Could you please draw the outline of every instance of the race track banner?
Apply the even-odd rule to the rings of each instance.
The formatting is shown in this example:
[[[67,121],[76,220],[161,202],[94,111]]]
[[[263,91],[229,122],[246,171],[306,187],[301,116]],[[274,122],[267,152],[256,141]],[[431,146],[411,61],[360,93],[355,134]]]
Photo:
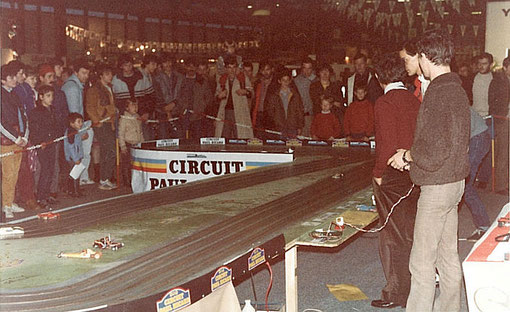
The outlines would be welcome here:
[[[159,151],[136,149],[132,149],[132,188],[134,193],[136,193],[177,185],[189,182],[243,171],[251,169],[293,161],[293,153],[253,153],[231,152],[193,152],[171,151]]]

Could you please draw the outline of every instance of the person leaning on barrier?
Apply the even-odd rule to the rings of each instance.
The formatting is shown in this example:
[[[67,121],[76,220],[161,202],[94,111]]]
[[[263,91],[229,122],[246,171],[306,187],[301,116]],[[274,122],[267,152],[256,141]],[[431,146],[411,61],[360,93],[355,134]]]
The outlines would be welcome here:
[[[23,208],[17,206],[14,202],[15,192],[15,188],[18,178],[18,173],[22,157],[21,150],[27,145],[29,133],[28,119],[21,103],[18,97],[12,90],[16,87],[17,79],[16,75],[18,70],[14,66],[8,65],[4,65],[0,68],[1,74],[1,115],[0,113],[1,120],[0,153],[3,154],[13,152],[14,154],[0,158],[2,166],[2,210],[5,214],[6,218],[14,218],[13,212],[24,212]]]

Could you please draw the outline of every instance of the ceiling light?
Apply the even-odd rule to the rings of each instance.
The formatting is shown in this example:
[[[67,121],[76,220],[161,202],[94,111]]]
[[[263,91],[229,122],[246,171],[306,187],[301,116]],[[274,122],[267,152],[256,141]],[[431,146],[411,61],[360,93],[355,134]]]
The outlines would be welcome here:
[[[247,9],[251,9],[254,7],[251,5],[247,5]]]

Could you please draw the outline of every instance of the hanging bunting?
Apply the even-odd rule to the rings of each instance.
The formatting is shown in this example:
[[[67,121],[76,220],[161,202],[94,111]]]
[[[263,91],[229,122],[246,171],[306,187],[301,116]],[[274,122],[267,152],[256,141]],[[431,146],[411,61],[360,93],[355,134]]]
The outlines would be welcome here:
[[[464,37],[466,29],[467,26],[463,24],[461,26],[460,24],[461,33],[462,37]]]
[[[360,24],[362,21],[363,16],[359,11],[356,15],[356,23]]]
[[[441,28],[441,24],[439,23],[435,23],[434,26],[436,30],[439,30]]]
[[[478,35],[479,25],[473,25],[473,31],[476,38]]]
[[[402,13],[398,13],[396,14],[392,14],[393,26],[396,27],[400,26],[401,22]]]
[[[425,10],[427,2],[425,1],[420,1],[419,6],[419,11],[422,15]]]
[[[438,4],[436,0],[430,0],[431,7],[432,7],[434,11],[437,11]]]
[[[350,6],[349,6],[348,10],[348,14],[347,14],[349,19],[354,18],[352,17],[356,16],[358,10],[356,5],[352,5]]]
[[[387,13],[383,13],[385,14],[385,17],[386,27],[390,27],[391,17],[391,15]]]
[[[429,11],[427,10],[423,12],[421,16],[425,23],[428,23]]]
[[[452,34],[454,26],[455,25],[449,24],[447,26],[449,34]]]
[[[429,24],[424,21],[423,20],[421,24],[422,28],[422,31],[425,32],[427,28],[428,25]]]
[[[404,7],[407,13],[407,11],[412,11],[411,4],[411,2],[406,2],[404,3]]]
[[[445,9],[442,5],[438,5],[438,12],[442,20],[443,18],[444,20],[445,13]]]
[[[460,0],[452,0],[452,6],[460,15]]]
[[[474,7],[476,4],[476,0],[468,0],[469,5],[470,7]]]
[[[383,23],[384,19],[384,13],[379,12],[376,14],[375,23],[374,25],[376,29]]]
[[[392,0],[391,0],[387,3],[389,4],[390,11],[392,14],[395,7],[396,3],[396,1]]]
[[[382,0],[375,0],[373,1],[374,5],[375,11],[378,11],[381,1]]]
[[[361,9],[365,3],[366,0],[358,0],[358,7],[360,11]]]
[[[411,12],[407,14],[408,23],[411,28],[414,25],[415,17],[414,13],[411,10]]]

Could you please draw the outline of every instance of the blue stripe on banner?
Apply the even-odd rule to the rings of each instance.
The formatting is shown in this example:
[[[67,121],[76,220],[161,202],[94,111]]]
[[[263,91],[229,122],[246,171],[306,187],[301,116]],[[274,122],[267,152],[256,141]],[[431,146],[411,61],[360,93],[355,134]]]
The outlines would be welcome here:
[[[152,159],[142,158],[134,157],[134,161],[144,163],[158,164],[162,164],[166,165],[166,160],[164,159]]]
[[[260,167],[269,165],[278,164],[275,162],[246,162],[246,166]]]

